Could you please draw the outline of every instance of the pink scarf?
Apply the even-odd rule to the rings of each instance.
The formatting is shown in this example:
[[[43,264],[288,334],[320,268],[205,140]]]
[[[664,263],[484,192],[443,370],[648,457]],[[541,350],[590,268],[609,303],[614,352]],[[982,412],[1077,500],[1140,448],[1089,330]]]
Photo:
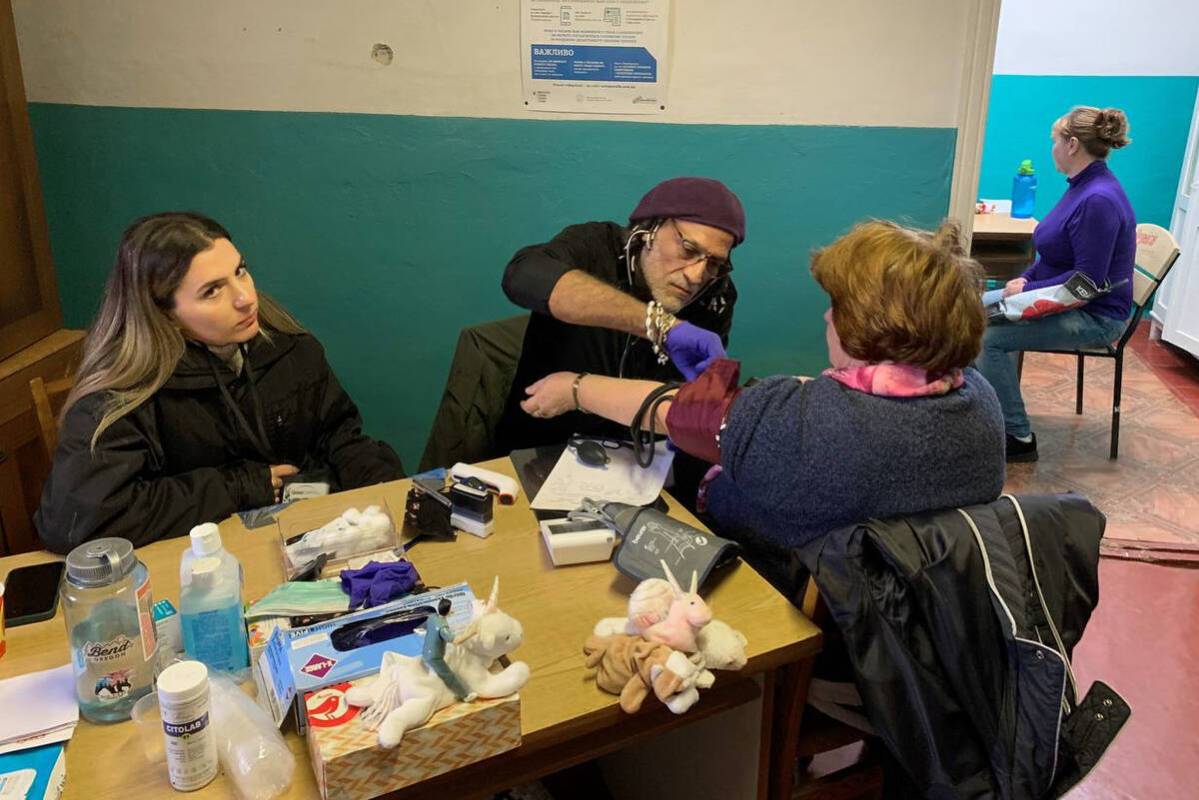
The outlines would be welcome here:
[[[964,382],[963,370],[957,368],[934,378],[923,368],[909,364],[885,362],[824,370],[823,374],[852,389],[876,396],[893,397],[916,397],[942,395],[960,387]]]

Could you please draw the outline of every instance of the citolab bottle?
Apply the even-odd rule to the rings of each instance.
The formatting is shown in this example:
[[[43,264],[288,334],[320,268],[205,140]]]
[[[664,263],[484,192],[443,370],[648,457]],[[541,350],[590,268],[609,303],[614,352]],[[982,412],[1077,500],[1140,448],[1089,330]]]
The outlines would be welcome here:
[[[1021,164],[1013,180],[1011,217],[1018,219],[1031,218],[1035,208],[1036,176],[1030,159],[1024,159]]]
[[[195,527],[190,531],[191,548],[183,553],[180,568],[180,614],[185,650],[188,657],[202,662],[212,669],[224,672],[238,672],[248,668],[247,639],[242,598],[242,572],[240,562],[222,546],[219,529],[215,524],[207,523]]]

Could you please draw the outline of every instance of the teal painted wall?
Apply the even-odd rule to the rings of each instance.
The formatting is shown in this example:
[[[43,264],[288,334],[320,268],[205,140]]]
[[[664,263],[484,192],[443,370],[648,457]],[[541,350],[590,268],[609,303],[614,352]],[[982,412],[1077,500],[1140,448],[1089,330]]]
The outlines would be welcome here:
[[[673,125],[594,121],[543,121],[304,113],[112,108],[30,104],[53,249],[66,320],[71,326],[87,326],[95,310],[122,229],[135,216],[167,209],[196,209],[216,217],[231,230],[261,289],[275,294],[323,341],[337,373],[363,411],[368,432],[395,443],[407,465],[415,467],[441,394],[457,332],[464,325],[517,313],[498,287],[503,267],[518,246],[548,239],[565,224],[593,219],[624,219],[647,187],[674,174],[705,174],[724,180],[740,194],[748,213],[748,241],[736,254],[739,300],[730,352],[745,362],[745,374],[812,373],[826,365],[822,317],[826,300],[808,273],[808,253],[865,217],[897,218],[921,226],[933,226],[947,211],[955,138],[954,129],[769,126]]]
[[[1021,160],[1032,158],[1038,175],[1036,216],[1042,219],[1066,190],[1066,179],[1052,168],[1050,131],[1053,122],[1075,105],[1122,108],[1128,115],[1133,143],[1109,156],[1109,165],[1120,179],[1140,222],[1151,222],[1168,227],[1199,83],[1199,76],[1170,77],[994,75],[993,79],[981,170],[979,197],[1010,199],[1012,179]]]

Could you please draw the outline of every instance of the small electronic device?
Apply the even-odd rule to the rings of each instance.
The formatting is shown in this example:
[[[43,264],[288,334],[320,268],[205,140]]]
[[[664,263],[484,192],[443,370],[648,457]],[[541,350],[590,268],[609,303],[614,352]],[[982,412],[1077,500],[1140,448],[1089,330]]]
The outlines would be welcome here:
[[[459,462],[454,465],[450,471],[452,479],[460,481],[469,478],[476,478],[482,481],[489,489],[497,494],[502,505],[512,505],[520,492],[520,486],[514,479],[505,475],[489,470]]]
[[[603,523],[590,520],[573,520],[562,518],[540,521],[540,527],[545,544],[554,566],[606,561],[610,559],[615,545],[615,533]]]
[[[450,498],[452,506],[451,523],[455,528],[482,538],[489,536],[494,530],[493,510],[494,506],[493,498],[486,484],[478,478],[470,477],[454,483],[450,489]]]
[[[3,605],[5,624],[9,628],[53,618],[56,612],[59,586],[64,568],[64,562],[57,561],[16,568],[10,571],[4,581],[5,585]]]

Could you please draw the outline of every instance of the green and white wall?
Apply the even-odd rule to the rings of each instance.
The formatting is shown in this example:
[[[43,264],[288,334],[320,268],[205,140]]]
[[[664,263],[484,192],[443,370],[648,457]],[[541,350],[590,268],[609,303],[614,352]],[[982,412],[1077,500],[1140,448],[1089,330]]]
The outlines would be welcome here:
[[[66,323],[85,327],[93,314],[122,229],[137,215],[168,209],[201,209],[229,226],[263,289],[277,295],[324,341],[336,371],[364,412],[368,431],[396,443],[408,465],[415,465],[442,389],[459,327],[516,313],[499,290],[502,268],[515,248],[550,237],[565,224],[591,219],[624,219],[645,188],[671,175],[700,174],[721,178],[739,193],[748,211],[748,240],[736,257],[740,297],[731,349],[751,374],[815,371],[825,365],[821,315],[826,301],[807,272],[808,253],[865,217],[888,217],[930,227],[947,213],[971,10],[957,0],[918,0],[892,5],[863,0],[759,0],[753,3],[689,0],[674,3],[668,112],[639,120],[530,113],[520,104],[518,0],[435,2],[431,0],[362,0],[349,4],[310,0],[156,0],[14,0],[21,55]],[[374,43],[388,43],[396,57],[387,67],[370,58]]]
[[[1140,0],[1134,3],[1088,0],[1004,0],[1002,4],[978,196],[1009,199],[1013,177],[1022,158],[1032,158],[1038,174],[1036,217],[1043,217],[1066,190],[1065,178],[1052,169],[1050,129],[1054,121],[1075,105],[1124,108],[1130,120],[1132,145],[1109,155],[1109,164],[1120,179],[1140,221],[1169,226],[1189,127],[1199,88],[1199,4],[1192,0]]]

